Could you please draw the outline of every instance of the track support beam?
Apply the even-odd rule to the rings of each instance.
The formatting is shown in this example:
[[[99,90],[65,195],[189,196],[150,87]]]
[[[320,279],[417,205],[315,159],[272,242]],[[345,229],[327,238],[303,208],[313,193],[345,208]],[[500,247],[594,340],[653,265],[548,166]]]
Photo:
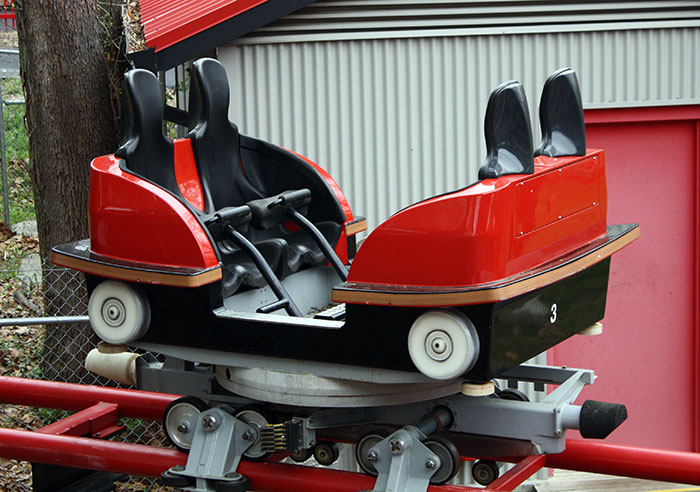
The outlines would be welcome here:
[[[178,396],[138,391],[0,377],[0,402],[72,410],[79,412],[37,432],[0,428],[0,457],[10,459],[158,478],[164,470],[187,463],[187,455],[175,450],[75,436],[80,434],[97,436],[117,426],[117,418],[126,416],[145,419],[160,420],[166,406]],[[485,489],[456,486],[428,486],[428,492],[511,491],[543,466],[647,479],[700,485],[700,453],[671,451],[615,445],[589,441],[568,440],[563,453],[499,460],[519,463]],[[353,492],[372,489],[375,479],[361,474],[267,462],[261,463],[241,462],[237,471],[250,479],[251,488],[260,492],[325,492],[330,489],[340,492]]]

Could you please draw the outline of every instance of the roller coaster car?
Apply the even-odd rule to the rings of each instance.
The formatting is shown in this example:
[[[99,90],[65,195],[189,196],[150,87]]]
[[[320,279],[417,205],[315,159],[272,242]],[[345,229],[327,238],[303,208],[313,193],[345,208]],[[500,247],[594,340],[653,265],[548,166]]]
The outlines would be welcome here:
[[[606,226],[605,158],[603,151],[586,149],[582,105],[575,74],[569,68],[554,73],[545,83],[540,106],[543,140],[536,152],[533,148],[529,114],[523,89],[518,82],[505,82],[491,94],[486,111],[485,134],[488,154],[474,185],[425,200],[401,210],[373,230],[356,253],[355,235],[365,229],[365,221],[354,216],[340,188],[323,169],[302,156],[240,133],[228,119],[229,87],[223,67],[213,59],[201,59],[193,65],[188,138],[172,141],[163,134],[163,104],[156,77],[144,70],[131,70],[125,77],[122,146],[112,155],[97,157],[91,164],[89,209],[90,239],[54,247],[53,263],[85,272],[90,295],[89,316],[93,329],[106,343],[131,345],[222,368],[268,368],[370,382],[391,380],[404,382],[487,381],[598,322],[604,315],[611,255],[638,237],[638,224]],[[232,383],[230,371],[220,370],[216,378],[225,388]]]

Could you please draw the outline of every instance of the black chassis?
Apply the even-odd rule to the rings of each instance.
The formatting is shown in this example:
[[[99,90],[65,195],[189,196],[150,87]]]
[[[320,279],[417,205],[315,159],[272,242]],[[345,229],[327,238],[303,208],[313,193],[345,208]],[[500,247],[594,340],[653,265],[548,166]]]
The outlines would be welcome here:
[[[412,372],[419,372],[410,359],[407,344],[408,331],[417,317],[430,308],[379,306],[347,304],[345,323],[321,327],[310,318],[306,324],[289,323],[277,315],[257,315],[257,319],[245,318],[217,317],[214,310],[222,307],[220,283],[216,282],[197,288],[185,288],[146,284],[139,284],[146,294],[151,305],[151,322],[149,330],[139,342],[281,358],[325,362]],[[468,316],[477,329],[481,349],[476,365],[462,377],[474,381],[487,381],[520,364],[576,334],[604,318],[610,262],[607,258],[589,268],[549,285],[505,301],[455,307]],[[90,293],[103,278],[86,274]],[[263,322],[269,316],[270,322]]]

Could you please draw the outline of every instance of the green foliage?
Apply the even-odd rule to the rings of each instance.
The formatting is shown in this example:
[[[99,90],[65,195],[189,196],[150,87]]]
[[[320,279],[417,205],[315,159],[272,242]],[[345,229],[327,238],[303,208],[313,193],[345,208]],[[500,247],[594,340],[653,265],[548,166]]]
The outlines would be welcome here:
[[[11,223],[35,219],[34,199],[29,172],[29,160],[28,135],[25,123],[25,109],[24,104],[3,104],[3,118],[5,134],[5,149],[7,168],[7,174]],[[14,78],[0,79],[2,90],[3,100],[15,101],[24,99],[20,79]],[[0,193],[3,185],[0,181]]]
[[[33,408],[29,411],[44,425],[49,425],[70,416],[73,412],[68,411],[59,409],[37,408]]]
[[[134,418],[130,418],[126,417],[121,419],[121,423],[126,426],[127,434],[131,434],[140,435],[146,432],[147,426],[143,420]]]

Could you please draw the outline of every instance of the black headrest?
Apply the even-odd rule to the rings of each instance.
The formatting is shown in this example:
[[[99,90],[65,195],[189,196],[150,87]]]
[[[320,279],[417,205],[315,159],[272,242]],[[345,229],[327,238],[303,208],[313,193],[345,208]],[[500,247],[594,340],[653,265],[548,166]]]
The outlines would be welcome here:
[[[208,125],[210,131],[218,131],[221,127],[228,131],[234,130],[238,131],[236,125],[229,120],[228,114],[230,94],[227,76],[223,65],[217,60],[210,58],[202,58],[193,63],[192,70],[192,76],[190,93],[188,127],[190,131],[195,130],[197,126]]]
[[[125,169],[176,193],[177,187],[174,172],[174,160],[173,143],[163,132],[163,118],[164,108],[162,96],[157,78],[151,71],[136,69],[126,73],[124,77],[124,89],[122,99],[121,124],[121,145],[114,155],[124,160]]]
[[[534,168],[532,134],[528,107],[525,94],[521,84],[515,81],[509,81],[500,85],[491,93],[487,106],[484,125],[485,138],[487,149],[487,156],[479,171],[479,179],[494,178],[509,174],[534,174]]]
[[[569,68],[564,68],[556,71],[546,80],[542,93],[539,110],[542,133],[542,140],[535,154],[556,157],[576,155],[586,155],[586,143],[584,117],[581,96],[578,82],[575,72]]]

